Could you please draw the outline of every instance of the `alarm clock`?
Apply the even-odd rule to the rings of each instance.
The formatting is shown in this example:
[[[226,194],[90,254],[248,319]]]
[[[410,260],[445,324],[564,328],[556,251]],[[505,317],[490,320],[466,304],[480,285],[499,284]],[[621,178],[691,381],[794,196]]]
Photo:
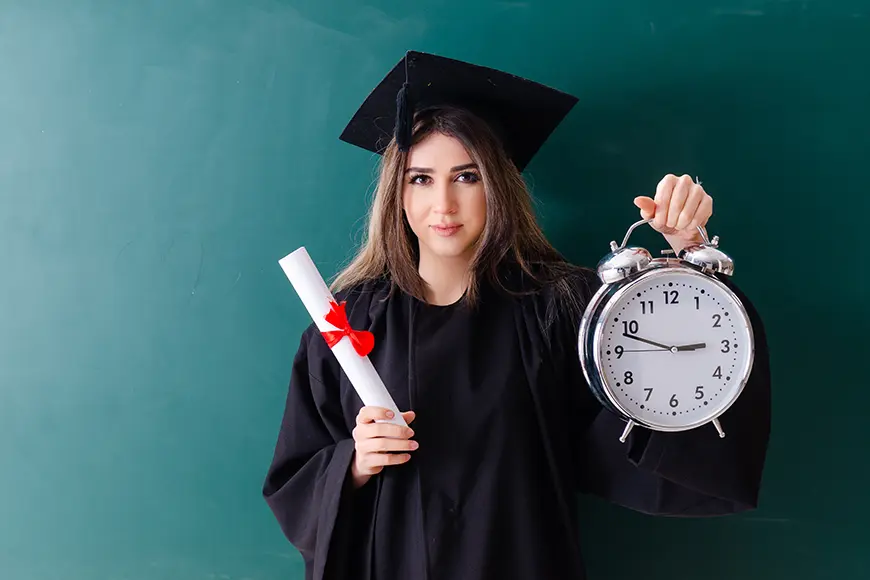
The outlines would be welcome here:
[[[739,398],[750,374],[754,356],[754,335],[747,312],[738,297],[720,278],[733,276],[734,261],[719,249],[719,236],[709,240],[703,229],[698,228],[704,242],[685,247],[676,257],[670,249],[655,259],[645,248],[626,245],[634,228],[651,220],[641,220],[629,227],[621,246],[610,241],[610,252],[598,262],[597,273],[602,283],[588,303],[579,326],[578,353],[588,386],[601,404],[627,423],[619,441],[625,442],[632,429],[637,426],[656,431],[673,432],[689,430],[711,423],[722,437],[726,436],[718,418]]]

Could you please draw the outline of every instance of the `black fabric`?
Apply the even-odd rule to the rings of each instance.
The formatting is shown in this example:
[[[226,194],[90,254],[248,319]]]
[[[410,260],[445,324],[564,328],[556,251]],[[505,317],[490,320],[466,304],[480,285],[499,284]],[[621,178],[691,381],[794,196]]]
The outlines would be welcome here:
[[[382,153],[394,135],[396,127],[407,126],[398,122],[397,98],[407,80],[411,101],[417,111],[428,107],[448,105],[468,109],[483,119],[497,131],[506,150],[518,169],[522,171],[555,129],[577,102],[577,98],[569,94],[502,71],[428,53],[409,51],[370,93],[352,117],[340,136],[341,140],[378,154]]]
[[[304,333],[295,361],[275,453],[262,492],[289,541],[299,549],[306,563],[306,578],[320,580],[461,580],[551,578],[585,578],[577,531],[575,495],[579,490],[645,513],[676,516],[711,516],[745,511],[757,505],[770,422],[770,383],[767,346],[762,323],[748,299],[740,293],[753,321],[757,342],[756,363],[743,395],[721,419],[728,436],[721,440],[712,427],[667,434],[635,429],[625,445],[617,441],[624,424],[599,406],[583,380],[576,351],[577,320],[560,317],[545,323],[554,304],[551,288],[525,297],[507,296],[487,287],[481,306],[473,312],[460,304],[447,307],[424,305],[378,281],[345,294],[351,326],[373,331],[377,343],[370,357],[400,409],[417,411],[414,427],[420,446],[406,465],[388,467],[357,491],[348,484],[353,445],[351,434],[361,403],[313,324]],[[591,275],[575,285],[587,301],[598,282]]]

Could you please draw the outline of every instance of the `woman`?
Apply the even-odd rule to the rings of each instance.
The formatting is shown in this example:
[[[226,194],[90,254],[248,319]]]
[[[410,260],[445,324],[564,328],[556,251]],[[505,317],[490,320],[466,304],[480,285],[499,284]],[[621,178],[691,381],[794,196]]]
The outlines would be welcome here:
[[[307,578],[368,580],[585,578],[578,540],[574,493],[585,492],[645,513],[680,516],[712,516],[752,509],[757,501],[769,430],[769,381],[766,345],[760,319],[743,294],[756,331],[756,363],[743,395],[727,412],[729,436],[721,440],[712,428],[670,434],[634,429],[625,445],[618,440],[624,423],[600,407],[585,384],[576,349],[579,316],[599,284],[594,272],[567,264],[546,240],[535,221],[520,171],[573,104],[574,98],[503,73],[429,55],[411,52],[370,96],[341,138],[384,154],[367,240],[352,263],[337,277],[334,288],[354,328],[372,331],[376,345],[369,356],[410,427],[377,422],[388,417],[385,409],[364,407],[313,323],[304,333],[294,360],[286,409],[263,493],[286,536],[305,558]],[[711,217],[712,200],[699,184],[669,175],[658,184],[655,196],[635,199],[640,211],[678,252]],[[374,128],[401,84],[396,136],[382,152]]]

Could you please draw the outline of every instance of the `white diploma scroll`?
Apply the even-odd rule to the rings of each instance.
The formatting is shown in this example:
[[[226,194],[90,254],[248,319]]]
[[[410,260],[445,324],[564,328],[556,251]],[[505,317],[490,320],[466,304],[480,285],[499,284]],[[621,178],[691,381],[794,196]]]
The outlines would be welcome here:
[[[335,300],[304,246],[296,250],[278,261],[280,265],[320,332],[339,330],[326,321],[325,317],[330,311],[330,303]],[[361,356],[354,348],[348,336],[343,336],[331,349],[350,382],[365,406],[376,406],[393,410],[394,417],[384,422],[407,426],[401,414],[368,356]]]

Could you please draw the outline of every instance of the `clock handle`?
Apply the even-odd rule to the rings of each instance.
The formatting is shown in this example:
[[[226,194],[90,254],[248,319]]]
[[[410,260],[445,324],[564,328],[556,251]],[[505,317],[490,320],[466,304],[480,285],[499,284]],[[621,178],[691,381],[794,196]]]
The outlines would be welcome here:
[[[611,241],[610,244],[611,250],[614,251],[626,247],[629,238],[634,229],[643,224],[648,223],[653,220],[643,220],[643,219],[636,222],[630,226],[624,237],[622,244],[618,246],[615,241]]]
[[[714,418],[712,421],[713,424],[719,434],[720,438],[724,438],[725,434],[722,428],[718,418]]]
[[[617,246],[616,241],[611,241],[610,244],[611,250],[614,251],[626,247],[629,238],[634,229],[643,224],[649,223],[653,221],[653,218],[646,220],[640,220],[631,225],[625,235],[621,245]],[[701,226],[696,226],[702,238],[705,245],[711,245],[715,247],[718,243],[718,236],[714,236],[712,244],[704,230]]]
[[[641,220],[633,224],[626,233],[621,246],[616,245],[615,241],[611,241],[610,245],[613,252],[626,246],[629,237],[632,231],[638,226],[644,223],[648,223],[652,221],[652,219],[648,220]],[[700,233],[705,245],[717,247],[718,243],[718,236],[714,236],[712,241],[709,239],[701,226],[697,226],[699,233]],[[700,180],[696,175],[695,182],[698,185],[702,185]]]

